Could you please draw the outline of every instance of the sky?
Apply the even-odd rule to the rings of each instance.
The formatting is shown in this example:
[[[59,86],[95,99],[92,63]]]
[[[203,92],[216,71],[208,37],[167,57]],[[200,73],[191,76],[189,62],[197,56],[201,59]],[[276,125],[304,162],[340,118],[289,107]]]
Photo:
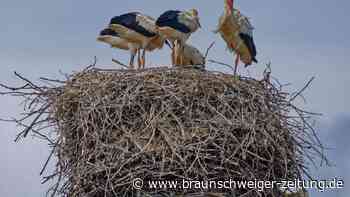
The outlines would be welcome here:
[[[350,68],[347,59],[350,54],[350,26],[348,26],[350,1],[342,0],[327,1],[323,0],[298,0],[290,1],[272,0],[268,1],[252,0],[236,0],[236,6],[246,15],[250,17],[255,28],[254,37],[257,46],[259,63],[246,69],[242,67],[238,70],[242,74],[260,78],[265,64],[271,62],[274,76],[284,83],[292,83],[286,90],[298,90],[313,76],[317,77],[304,95],[308,102],[296,101],[308,110],[324,114],[317,118],[316,127],[322,141],[327,148],[327,154],[333,164],[330,168],[323,166],[313,170],[314,175],[322,179],[331,179],[337,177],[345,181],[345,188],[324,193],[313,192],[314,196],[348,197],[350,190],[346,183],[350,181],[350,161],[347,141],[350,140],[350,93],[348,85],[350,81]],[[215,40],[215,45],[208,58],[228,63],[233,63],[232,55],[225,50],[225,45],[219,36],[213,33],[223,9],[223,0],[176,0],[171,1],[159,0],[130,0],[126,1],[110,0],[93,1],[71,0],[50,1],[40,0],[29,1],[11,0],[2,0],[0,10],[0,63],[2,70],[0,74],[0,81],[12,85],[19,84],[12,72],[16,71],[33,80],[43,76],[50,77],[61,77],[60,72],[69,73],[80,70],[90,64],[96,55],[100,68],[116,68],[111,61],[112,57],[127,63],[129,56],[129,52],[112,49],[106,45],[96,42],[96,36],[108,23],[111,17],[132,11],[140,11],[156,18],[163,12],[169,9],[198,9],[203,28],[190,37],[189,42],[203,51]],[[41,185],[39,173],[44,162],[49,153],[46,144],[29,138],[17,144],[12,142],[19,128],[9,123],[0,123],[0,196],[8,197],[35,196],[43,196],[49,185]],[[17,117],[22,109],[17,98],[0,95],[0,118]],[[165,49],[147,55],[148,64],[154,66],[169,65],[170,61],[169,50]],[[208,69],[229,72],[227,68],[216,65],[208,65]]]

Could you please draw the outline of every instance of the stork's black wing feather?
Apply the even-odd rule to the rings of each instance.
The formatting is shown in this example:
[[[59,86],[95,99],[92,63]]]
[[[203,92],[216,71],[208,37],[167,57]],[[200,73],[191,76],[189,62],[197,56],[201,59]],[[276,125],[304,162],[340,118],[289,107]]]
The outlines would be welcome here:
[[[107,28],[105,29],[100,32],[100,36],[112,36],[119,37],[118,33],[109,28]]]
[[[147,29],[140,25],[138,21],[137,20],[137,15],[140,13],[136,12],[131,12],[133,13],[129,13],[118,16],[112,18],[110,24],[117,24],[121,25],[125,27],[141,34],[147,37],[153,37],[157,35],[153,32],[148,31]]]
[[[190,33],[191,31],[187,26],[179,22],[178,17],[181,12],[182,11],[174,10],[170,10],[165,12],[157,19],[156,24],[157,26],[161,27],[165,27],[167,26],[184,33]]]
[[[249,34],[240,33],[239,35],[240,37],[243,41],[246,46],[247,46],[250,53],[252,57],[252,60],[257,63],[256,57],[257,53],[255,44],[252,36],[248,35]]]

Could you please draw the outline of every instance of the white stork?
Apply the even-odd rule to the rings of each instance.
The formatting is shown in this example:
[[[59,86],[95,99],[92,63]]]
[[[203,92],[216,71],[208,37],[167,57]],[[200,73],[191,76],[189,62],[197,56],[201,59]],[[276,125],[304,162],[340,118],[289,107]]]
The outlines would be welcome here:
[[[180,58],[182,59],[182,64],[180,64],[184,66],[193,65],[205,65],[205,58],[204,56],[198,49],[191,45],[185,43],[183,47],[183,52],[181,52],[179,46],[173,50],[173,53],[175,53],[179,54],[180,57],[177,57],[178,58],[176,61],[176,62],[180,62]],[[174,54],[171,55],[174,56]],[[174,61],[173,64],[175,63]],[[179,63],[178,65],[180,65]]]
[[[253,29],[254,29],[249,20],[246,16],[242,15],[239,10],[233,7],[235,1],[231,0],[224,0],[225,6],[224,14],[220,18],[218,28],[216,32],[220,33],[220,34],[226,43],[228,48],[236,54],[235,67],[235,76],[237,72],[237,67],[240,60],[244,63],[246,67],[250,65],[254,62],[257,63],[256,55],[257,55],[256,47],[253,38]]]
[[[161,49],[166,41],[157,32],[157,27],[155,23],[156,21],[151,17],[138,12],[132,12],[125,14],[119,16],[113,17],[110,22],[109,28],[115,31],[119,36],[121,38],[125,40],[129,43],[132,43],[129,46],[131,51],[130,66],[134,69],[134,58],[137,51],[139,56],[142,48],[142,56],[140,59],[141,68],[144,68],[145,62],[146,51],[152,51],[156,49]]]
[[[157,19],[156,24],[158,26],[158,30],[159,34],[172,43],[173,47],[172,58],[172,62],[176,64],[183,64],[183,59],[178,57],[182,57],[173,50],[178,47],[183,53],[183,47],[186,42],[192,33],[196,32],[201,26],[199,20],[198,12],[196,9],[193,9],[186,11],[170,10],[165,12]],[[180,62],[177,61],[179,58]]]

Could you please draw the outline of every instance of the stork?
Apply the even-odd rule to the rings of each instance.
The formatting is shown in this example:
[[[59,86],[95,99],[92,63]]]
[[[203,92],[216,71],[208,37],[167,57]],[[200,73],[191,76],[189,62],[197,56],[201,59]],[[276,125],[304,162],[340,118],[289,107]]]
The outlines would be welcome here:
[[[198,12],[195,8],[187,11],[171,10],[165,12],[157,19],[156,24],[158,27],[158,31],[160,35],[171,42],[173,46],[172,59],[173,64],[183,64],[183,58],[177,53],[182,52],[183,54],[183,47],[186,42],[192,33],[196,32],[201,26],[199,19]],[[179,48],[179,51],[174,51],[175,48]],[[180,60],[180,62],[177,61]]]
[[[139,62],[141,66],[138,67],[144,68],[145,66],[146,51],[152,51],[156,49],[161,49],[165,43],[165,39],[157,33],[157,27],[155,23],[156,21],[151,17],[143,14],[139,12],[130,12],[132,13],[127,13],[119,16],[113,17],[110,22],[109,28],[116,32],[119,36],[121,38],[126,40],[130,43],[133,48],[131,50],[130,66],[134,69],[134,58],[137,52],[139,57],[142,49],[142,54]]]
[[[242,15],[238,9],[234,8],[234,0],[224,0],[225,6],[224,14],[220,18],[218,28],[215,32],[219,33],[226,43],[229,50],[234,52],[236,56],[234,74],[236,75],[239,62],[242,61],[245,65],[245,67],[252,65],[253,62],[257,63],[258,62],[256,58],[257,53],[255,44],[253,38],[253,29],[254,29],[249,20],[246,16]]]
[[[203,54],[195,47],[189,44],[187,44],[185,43],[183,47],[183,53],[179,51],[180,49],[178,45],[173,51],[173,53],[175,53],[179,54],[180,57],[176,57],[182,59],[182,66],[195,65],[204,65],[205,63],[205,58]],[[175,61],[179,62],[181,61],[177,60]],[[171,55],[174,56],[174,54]],[[174,65],[174,62],[173,63]]]

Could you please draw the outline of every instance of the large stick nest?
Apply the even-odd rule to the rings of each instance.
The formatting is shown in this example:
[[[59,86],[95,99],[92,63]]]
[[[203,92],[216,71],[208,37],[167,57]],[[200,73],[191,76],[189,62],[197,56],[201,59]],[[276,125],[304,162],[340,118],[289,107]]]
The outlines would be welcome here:
[[[307,161],[312,161],[316,153],[322,156],[319,143],[308,120],[310,114],[294,106],[290,94],[283,92],[282,89],[266,80],[258,80],[250,78],[236,78],[228,74],[193,69],[167,68],[146,69],[141,71],[107,70],[90,68],[68,77],[66,81],[43,79],[44,81],[57,84],[53,86],[38,86],[17,74],[27,84],[19,88],[9,88],[11,94],[25,97],[27,102],[25,117],[15,121],[26,128],[18,137],[26,136],[31,130],[35,135],[48,140],[52,148],[52,154],[57,156],[56,170],[53,175],[46,177],[46,181],[55,178],[59,181],[51,190],[52,195],[58,194],[73,197],[92,197],[133,196],[136,192],[132,187],[132,180],[136,178],[159,180],[157,179],[175,180],[183,178],[189,180],[287,180],[302,179],[307,171]],[[231,196],[278,196],[278,192],[270,190],[261,191],[245,189],[238,189],[234,191],[224,191]],[[54,128],[55,135],[52,139],[42,132],[49,127]],[[169,191],[151,191],[158,194],[171,195]],[[199,192],[200,191],[177,191],[177,194]],[[144,197],[147,192],[137,191]],[[27,119],[31,120],[30,124],[24,124]]]

